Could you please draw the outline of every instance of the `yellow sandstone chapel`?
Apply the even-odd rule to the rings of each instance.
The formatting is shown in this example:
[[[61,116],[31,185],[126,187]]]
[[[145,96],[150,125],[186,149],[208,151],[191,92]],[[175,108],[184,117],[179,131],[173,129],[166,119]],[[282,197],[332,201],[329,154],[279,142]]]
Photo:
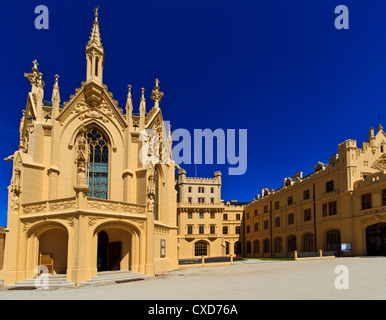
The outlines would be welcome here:
[[[49,262],[54,274],[66,274],[67,280],[78,285],[96,276],[98,271],[119,270],[128,270],[152,276],[156,273],[177,269],[177,246],[175,165],[171,158],[170,128],[164,128],[161,110],[159,106],[163,93],[159,91],[158,79],[151,95],[154,105],[147,114],[143,88],[139,114],[134,114],[130,85],[124,114],[103,82],[104,54],[99,31],[98,12],[96,8],[91,35],[86,47],[87,72],[86,79],[70,98],[69,102],[60,103],[58,75],[55,79],[51,101],[44,100],[44,83],[36,59],[33,63],[32,73],[24,74],[31,84],[26,107],[21,120],[19,149],[8,159],[13,161],[13,171],[9,194],[8,218],[4,264],[1,276],[7,286],[25,279],[32,279],[39,272],[36,268],[42,259]],[[159,163],[139,161],[140,148],[150,141],[140,138],[140,132],[147,128],[152,128],[160,140],[156,155],[164,160]]]

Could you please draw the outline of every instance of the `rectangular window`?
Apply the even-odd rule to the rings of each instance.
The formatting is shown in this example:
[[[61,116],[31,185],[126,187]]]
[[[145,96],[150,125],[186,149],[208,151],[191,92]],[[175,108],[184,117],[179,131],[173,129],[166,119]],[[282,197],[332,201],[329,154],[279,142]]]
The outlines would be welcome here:
[[[254,231],[257,232],[258,230],[258,223],[255,223],[254,226]]]
[[[362,195],[361,199],[362,205],[362,210],[368,209],[372,208],[372,197],[371,193],[366,194]]]
[[[191,193],[192,191],[192,187],[190,185],[188,188],[188,192]]]
[[[287,205],[292,205],[293,203],[293,196],[291,196],[287,198]]]
[[[241,218],[240,214],[236,214],[236,220],[240,220]]]
[[[267,213],[268,211],[268,206],[266,206],[268,205],[264,206],[264,213]]]
[[[264,228],[265,230],[269,229],[269,222],[270,221],[266,220],[264,222]]]
[[[204,225],[199,225],[199,234],[204,234]]]
[[[192,219],[192,212],[188,212],[188,219]]]
[[[280,227],[280,217],[276,217],[275,220],[275,227]]]
[[[227,214],[223,214],[223,220],[228,220],[228,215]]]
[[[225,226],[223,228],[223,234],[228,234],[228,228],[229,227]]]
[[[211,202],[213,205],[214,201],[214,198],[211,198]]]
[[[332,179],[330,182],[329,180],[326,184],[326,193],[334,191],[334,182]]]
[[[210,233],[213,234],[215,233],[215,225],[210,225]]]
[[[311,219],[311,209],[305,209],[304,212],[304,221],[310,221]]]
[[[246,232],[249,233],[250,233],[250,225],[247,225],[246,228]]]
[[[280,203],[281,202],[277,201],[275,203],[275,210],[279,209],[280,205]]]
[[[292,213],[288,214],[288,225],[294,224],[294,215],[295,214]]]
[[[328,204],[329,210],[328,208],[329,212],[329,215],[336,215],[337,213],[337,205],[336,201],[331,201],[333,202],[329,202]]]
[[[324,205],[323,203],[322,210],[322,216],[325,217],[327,216],[327,203],[325,203]]]
[[[308,200],[310,197],[310,190],[305,190],[303,193],[303,200]]]
[[[214,193],[214,187],[211,187],[211,193]]]
[[[204,219],[204,212],[199,212],[199,219]]]
[[[192,203],[192,198],[190,197],[188,197],[188,203]]]
[[[258,214],[258,210],[256,210],[258,209],[254,210],[254,216],[257,216]]]
[[[187,233],[190,234],[192,234],[193,228],[193,226],[192,225],[188,225],[187,229]]]
[[[249,212],[247,212],[246,215],[246,219],[249,219]]]
[[[210,219],[215,219],[215,212],[211,212],[210,215]]]

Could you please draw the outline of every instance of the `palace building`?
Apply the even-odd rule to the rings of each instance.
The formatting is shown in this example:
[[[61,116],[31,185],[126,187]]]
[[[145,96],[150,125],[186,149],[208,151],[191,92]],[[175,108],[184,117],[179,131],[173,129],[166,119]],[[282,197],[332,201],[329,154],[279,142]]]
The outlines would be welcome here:
[[[243,203],[239,203],[235,201],[224,203],[221,198],[222,175],[220,171],[214,172],[214,178],[196,178],[186,177],[186,170],[180,169],[178,173],[177,187],[178,193],[177,213],[178,229],[178,237],[177,242],[179,259],[186,259],[203,256],[213,257],[226,256],[242,255],[242,233]]]
[[[45,264],[51,274],[62,274],[69,283],[76,285],[84,284],[107,272],[133,273],[145,276],[152,276],[179,268],[179,260],[194,260],[200,257],[230,257],[240,255],[248,257],[287,257],[296,252],[331,251],[341,255],[341,244],[351,247],[349,255],[386,255],[386,135],[380,123],[377,132],[370,128],[368,141],[358,148],[356,140],[348,140],[338,145],[338,152],[329,158],[329,164],[318,162],[312,173],[306,176],[301,172],[284,179],[282,188],[275,190],[263,189],[261,194],[249,203],[233,201],[226,202],[221,199],[222,175],[218,170],[212,178],[186,177],[186,171],[175,164],[171,156],[172,144],[170,127],[165,129],[160,104],[163,96],[157,79],[150,96],[153,105],[148,112],[143,87],[138,113],[133,113],[132,88],[129,84],[126,105],[121,109],[103,81],[105,55],[99,30],[98,13],[96,8],[91,34],[85,50],[86,66],[86,79],[68,100],[62,103],[59,91],[59,76],[55,76],[50,102],[44,99],[44,82],[35,59],[31,73],[25,74],[31,85],[20,124],[20,142],[16,152],[5,160],[13,162],[11,183],[8,188],[8,219],[6,228],[0,228],[0,247],[5,245],[1,279],[6,287],[36,277],[41,271],[40,266]],[[0,251],[0,270],[2,260]]]
[[[13,160],[12,182],[8,188],[9,196],[4,265],[1,275],[5,286],[36,276],[42,259],[51,263],[52,273],[66,274],[67,280],[77,285],[98,275],[98,271],[126,270],[152,276],[156,273],[177,269],[177,229],[176,212],[175,165],[171,158],[170,128],[164,128],[160,103],[163,95],[157,81],[150,98],[155,103],[148,113],[143,89],[138,114],[134,114],[130,85],[124,111],[103,82],[105,54],[101,41],[97,10],[95,10],[95,18],[85,52],[87,64],[85,80],[68,101],[61,104],[58,75],[56,76],[51,95],[51,101],[44,100],[44,83],[36,59],[33,63],[32,72],[25,75],[32,85],[20,125],[20,144],[17,151],[6,160]],[[141,160],[138,156],[142,147],[153,140],[147,152],[163,160],[158,162]],[[150,134],[146,136],[147,129],[156,133],[158,141]]]
[[[294,176],[285,178],[282,187],[277,190],[263,189],[261,195],[256,197],[252,202],[245,206],[245,238],[245,256],[250,257],[286,257],[291,255],[295,250],[301,252],[334,251],[336,255],[341,255],[341,243],[347,243],[352,249],[344,255],[386,255],[386,135],[380,123],[376,136],[373,128],[369,130],[368,142],[364,142],[361,147],[357,147],[357,142],[353,140],[348,140],[338,145],[338,153],[330,157],[328,164],[318,162],[311,174],[304,176],[302,172],[298,172]]]

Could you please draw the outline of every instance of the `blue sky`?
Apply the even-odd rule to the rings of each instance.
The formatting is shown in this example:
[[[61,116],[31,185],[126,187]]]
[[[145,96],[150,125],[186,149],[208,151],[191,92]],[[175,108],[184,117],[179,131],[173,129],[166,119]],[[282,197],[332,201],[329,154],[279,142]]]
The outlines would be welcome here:
[[[214,171],[221,170],[223,174],[223,200],[250,201],[263,187],[280,188],[284,178],[298,172],[311,173],[317,161],[328,162],[328,157],[337,152],[337,145],[347,139],[356,139],[359,147],[368,137],[368,128],[378,126],[378,111],[385,120],[386,87],[386,2],[381,0],[363,1],[301,0],[259,1],[202,0],[192,1],[47,1],[15,1],[2,4],[0,61],[2,66],[0,134],[2,159],[14,153],[18,145],[20,117],[25,106],[30,85],[23,75],[31,70],[32,60],[37,59],[45,82],[45,99],[50,100],[55,73],[60,76],[59,83],[62,102],[67,101],[85,79],[86,69],[85,48],[92,26],[94,7],[98,5],[102,41],[105,51],[104,82],[124,109],[128,83],[133,86],[134,112],[138,112],[141,87],[146,87],[147,109],[151,108],[153,102],[149,99],[155,78],[159,78],[161,90],[165,93],[161,103],[164,119],[170,120],[173,129],[186,128],[191,132],[195,129],[248,129],[248,171],[242,176],[228,176],[228,165],[198,165],[198,176],[212,177]],[[0,161],[0,225],[6,225],[7,190],[11,177],[11,162]],[[338,30],[334,28],[335,7],[342,4],[349,8],[349,30]],[[42,4],[49,8],[49,30],[38,30],[34,27],[35,7]],[[194,176],[194,166],[184,166],[189,176]]]

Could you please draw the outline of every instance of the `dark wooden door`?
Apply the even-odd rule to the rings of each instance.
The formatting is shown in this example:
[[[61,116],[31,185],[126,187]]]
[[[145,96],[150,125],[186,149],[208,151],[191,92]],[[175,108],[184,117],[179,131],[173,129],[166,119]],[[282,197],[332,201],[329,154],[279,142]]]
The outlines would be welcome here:
[[[120,270],[121,252],[121,242],[113,242],[109,243],[109,248],[108,252],[109,252],[108,266],[108,270]]]

